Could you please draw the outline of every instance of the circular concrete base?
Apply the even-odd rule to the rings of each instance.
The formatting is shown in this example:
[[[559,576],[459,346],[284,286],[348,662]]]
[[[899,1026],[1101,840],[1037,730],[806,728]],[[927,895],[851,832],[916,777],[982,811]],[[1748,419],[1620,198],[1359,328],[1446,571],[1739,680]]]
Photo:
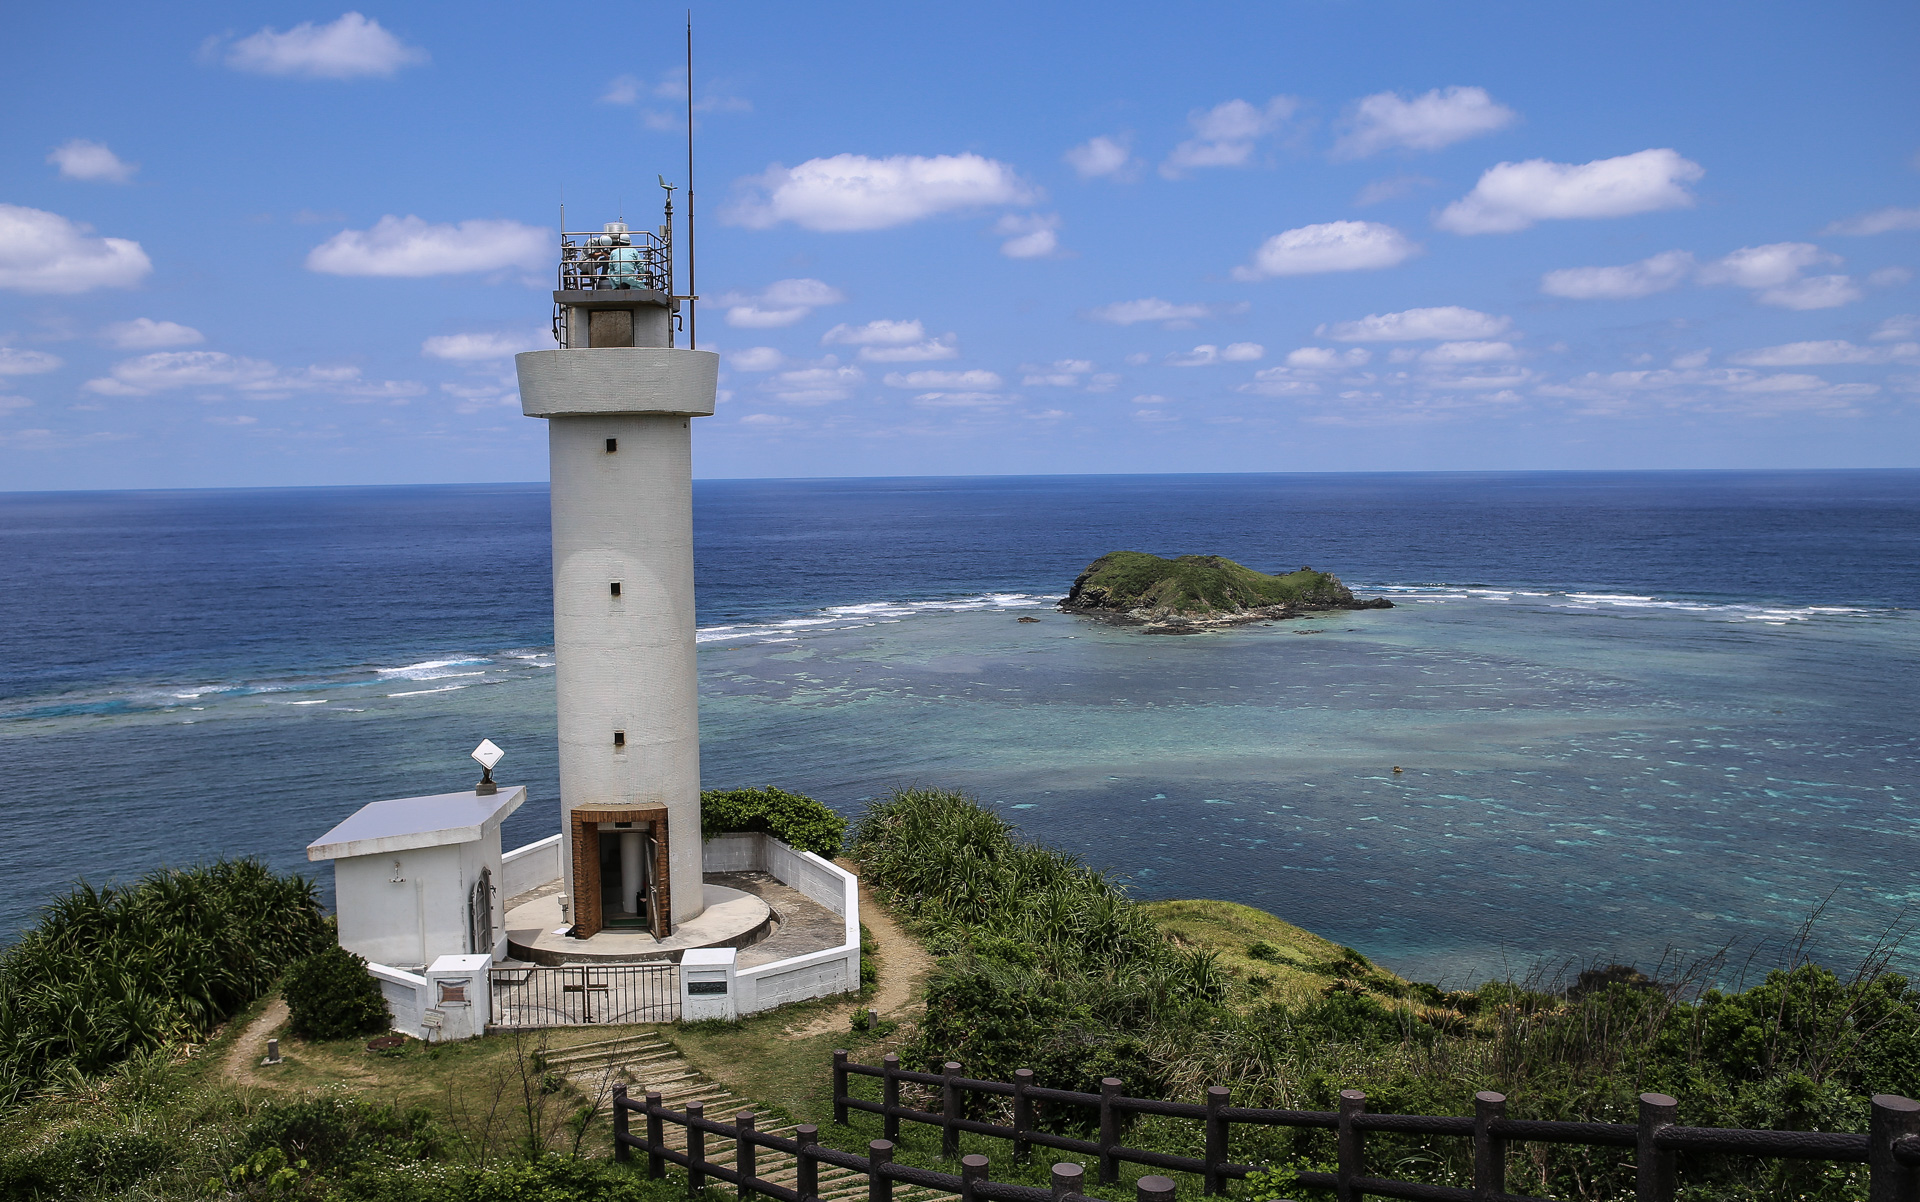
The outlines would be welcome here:
[[[675,927],[667,939],[659,940],[641,930],[606,930],[586,940],[565,936],[558,894],[530,901],[509,911],[505,918],[511,958],[546,965],[598,962],[678,961],[681,953],[690,948],[719,947],[743,948],[764,939],[775,925],[775,916],[766,902],[748,892],[705,883],[703,887],[704,910],[697,918]]]

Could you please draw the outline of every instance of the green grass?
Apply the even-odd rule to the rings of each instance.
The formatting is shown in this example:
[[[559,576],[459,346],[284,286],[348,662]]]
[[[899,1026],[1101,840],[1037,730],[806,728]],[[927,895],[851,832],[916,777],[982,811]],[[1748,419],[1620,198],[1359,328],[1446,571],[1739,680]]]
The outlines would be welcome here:
[[[1070,608],[1126,611],[1135,609],[1164,610],[1186,614],[1232,613],[1269,606],[1328,606],[1352,602],[1352,595],[1334,575],[1305,568],[1283,575],[1267,575],[1220,556],[1187,555],[1171,560],[1141,552],[1117,551],[1097,559],[1076,579],[1064,604]]]
[[[1139,908],[1176,946],[1213,952],[1224,970],[1249,986],[1241,1003],[1274,1001],[1298,1006],[1317,1000],[1334,981],[1346,981],[1382,999],[1405,996],[1409,984],[1395,974],[1370,964],[1363,955],[1258,909],[1232,902],[1209,900],[1172,900],[1139,904]]]

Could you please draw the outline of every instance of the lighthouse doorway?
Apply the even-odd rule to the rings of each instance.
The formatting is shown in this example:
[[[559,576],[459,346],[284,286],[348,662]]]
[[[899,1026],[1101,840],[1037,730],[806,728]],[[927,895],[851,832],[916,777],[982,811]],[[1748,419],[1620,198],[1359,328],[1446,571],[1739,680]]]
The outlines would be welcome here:
[[[672,928],[667,858],[669,834],[665,807],[583,807],[572,811],[570,827],[573,874],[572,903],[575,937],[585,939],[606,930],[644,930],[664,940]]]

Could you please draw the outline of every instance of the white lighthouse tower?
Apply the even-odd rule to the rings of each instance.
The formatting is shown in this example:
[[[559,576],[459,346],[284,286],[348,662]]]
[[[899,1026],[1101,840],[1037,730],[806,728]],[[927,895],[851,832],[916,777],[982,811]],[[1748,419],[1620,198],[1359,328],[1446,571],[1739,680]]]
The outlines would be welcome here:
[[[719,358],[714,352],[675,348],[671,204],[658,232],[632,231],[616,222],[595,233],[563,233],[553,326],[558,347],[515,357],[524,414],[549,421],[554,610],[564,888],[575,936],[587,939],[605,929],[636,928],[661,939],[703,910],[691,503],[690,420],[714,413]]]

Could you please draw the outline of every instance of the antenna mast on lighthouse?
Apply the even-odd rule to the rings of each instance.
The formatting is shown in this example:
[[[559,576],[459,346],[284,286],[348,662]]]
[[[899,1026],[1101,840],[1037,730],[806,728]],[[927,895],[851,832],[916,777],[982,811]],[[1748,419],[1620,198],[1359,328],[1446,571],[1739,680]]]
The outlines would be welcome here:
[[[686,35],[687,189],[686,208],[687,242],[687,326],[690,348],[697,349],[697,292],[695,276],[694,201],[694,105],[693,98],[691,13],[688,9]]]

